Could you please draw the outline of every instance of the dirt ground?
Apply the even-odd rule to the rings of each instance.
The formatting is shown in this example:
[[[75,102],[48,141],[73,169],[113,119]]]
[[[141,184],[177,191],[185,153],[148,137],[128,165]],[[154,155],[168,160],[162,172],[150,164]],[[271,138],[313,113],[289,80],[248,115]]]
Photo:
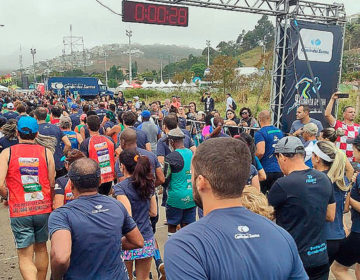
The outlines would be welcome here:
[[[21,280],[22,278],[20,274],[18,266],[18,262],[13,236],[10,229],[9,220],[8,209],[1,204],[0,207],[0,279],[15,280]],[[164,225],[165,215],[164,207],[160,207],[160,216],[159,221],[157,226],[157,230],[156,237],[160,247],[162,256],[163,256],[163,250],[164,244],[167,239],[167,227]],[[154,264],[153,262],[152,269],[153,279],[157,279],[157,275]],[[348,226],[351,224],[349,214],[347,214],[345,219]],[[332,275],[328,279],[335,279]],[[351,270],[353,276],[355,271]],[[50,272],[49,274],[48,279],[50,276]]]

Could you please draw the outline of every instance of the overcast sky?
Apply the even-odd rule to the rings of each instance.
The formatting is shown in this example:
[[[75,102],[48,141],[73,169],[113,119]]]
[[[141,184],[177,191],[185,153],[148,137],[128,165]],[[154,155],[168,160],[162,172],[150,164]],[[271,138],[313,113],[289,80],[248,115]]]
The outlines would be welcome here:
[[[41,60],[61,54],[63,46],[62,42],[63,36],[69,35],[69,24],[73,25],[73,35],[83,36],[86,48],[109,43],[118,43],[123,44],[128,41],[124,31],[130,28],[133,32],[132,41],[142,44],[152,44],[157,43],[183,45],[204,49],[206,40],[211,40],[212,46],[216,46],[221,40],[235,40],[242,29],[248,30],[253,28],[260,16],[252,14],[224,11],[202,8],[189,7],[189,27],[174,27],[122,22],[121,17],[112,13],[93,0],[0,0],[1,13],[0,23],[6,26],[0,28],[0,70],[18,68],[19,48],[22,44],[23,61],[25,66],[31,63],[30,47],[37,48],[36,60]],[[345,4],[348,15],[360,12],[359,0],[336,0]],[[121,0],[99,0],[121,14]],[[316,2],[333,3],[335,0],[318,0]]]

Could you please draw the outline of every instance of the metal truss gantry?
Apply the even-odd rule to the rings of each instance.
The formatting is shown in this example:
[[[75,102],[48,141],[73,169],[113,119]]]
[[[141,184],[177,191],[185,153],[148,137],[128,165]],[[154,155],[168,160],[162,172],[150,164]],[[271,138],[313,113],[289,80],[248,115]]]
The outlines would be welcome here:
[[[312,1],[298,0],[148,0],[152,2],[159,2],[169,4],[176,4],[206,8],[210,8],[230,11],[251,13],[272,16],[276,17],[275,39],[273,58],[271,97],[270,106],[272,113],[272,120],[273,124],[279,127],[281,123],[282,111],[283,107],[282,100],[285,88],[285,76],[287,68],[287,59],[289,54],[288,35],[288,31],[291,19],[303,20],[320,23],[333,24],[344,26],[346,22],[346,15],[344,5],[340,3],[329,4]]]

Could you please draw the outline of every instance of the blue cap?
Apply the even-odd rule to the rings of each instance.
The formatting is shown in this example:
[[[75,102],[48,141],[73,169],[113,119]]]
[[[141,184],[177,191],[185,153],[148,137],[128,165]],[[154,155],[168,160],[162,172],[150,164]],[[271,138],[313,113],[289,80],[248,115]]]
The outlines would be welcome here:
[[[72,104],[71,107],[71,109],[77,109],[78,107],[78,105],[76,104]]]
[[[26,134],[33,133],[37,133],[39,127],[37,122],[35,118],[27,116],[22,116],[18,121],[17,128],[19,132]]]
[[[151,114],[150,111],[146,110],[144,110],[141,114],[141,116],[146,118],[150,118]]]

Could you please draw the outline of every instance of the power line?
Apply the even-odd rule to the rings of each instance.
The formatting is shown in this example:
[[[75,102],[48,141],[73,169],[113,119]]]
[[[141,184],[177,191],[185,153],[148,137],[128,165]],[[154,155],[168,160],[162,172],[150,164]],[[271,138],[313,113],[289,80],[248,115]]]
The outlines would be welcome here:
[[[104,7],[113,13],[119,16],[122,16],[122,14],[118,13],[117,12],[113,10],[109,7],[98,0],[94,0],[97,2],[102,6]]]

